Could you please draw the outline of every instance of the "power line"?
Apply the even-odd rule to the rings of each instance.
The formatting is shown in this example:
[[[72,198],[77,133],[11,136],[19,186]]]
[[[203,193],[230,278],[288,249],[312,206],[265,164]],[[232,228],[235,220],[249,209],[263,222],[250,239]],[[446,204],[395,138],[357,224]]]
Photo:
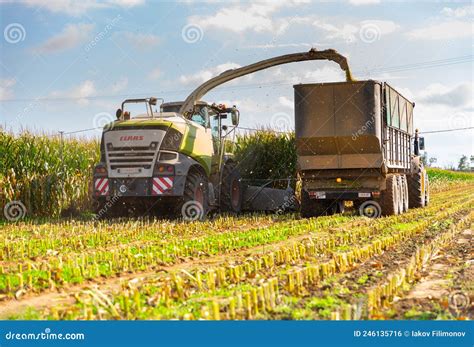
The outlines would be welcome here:
[[[465,127],[461,128],[447,129],[438,130],[428,131],[420,132],[420,134],[426,134],[441,133],[457,131],[467,130],[474,129],[474,127]]]
[[[387,67],[374,68],[366,71],[360,70],[356,70],[354,74],[382,73],[385,72],[396,72],[409,71],[423,69],[440,67],[458,64],[473,62],[473,55],[466,55],[468,56],[463,56],[437,60]],[[102,95],[83,97],[48,97],[32,99],[22,98],[2,100],[2,102],[24,102],[28,101],[32,102],[51,101],[57,101],[80,100],[82,99],[93,100],[109,98],[124,98],[138,96],[151,95],[157,92],[143,92],[141,93],[106,95]],[[220,90],[236,90],[260,88],[270,86],[292,85],[295,82],[287,80],[280,80],[266,83],[257,83],[235,86],[221,87]],[[190,92],[192,89],[182,89],[180,90],[159,91],[160,95],[165,94],[174,94]]]
[[[284,131],[265,128],[238,127],[236,128],[240,130],[255,131],[267,131],[275,133],[286,134],[293,132],[295,130]],[[474,129],[474,127],[463,127],[461,128],[456,128],[436,130],[420,132],[419,134],[428,134],[441,133],[457,131],[471,130]],[[94,128],[90,128],[71,131],[69,132],[58,132],[58,134],[53,134],[50,136],[58,136],[62,133],[63,135],[67,135],[85,132],[95,130],[101,130],[104,128],[100,127],[96,127]]]

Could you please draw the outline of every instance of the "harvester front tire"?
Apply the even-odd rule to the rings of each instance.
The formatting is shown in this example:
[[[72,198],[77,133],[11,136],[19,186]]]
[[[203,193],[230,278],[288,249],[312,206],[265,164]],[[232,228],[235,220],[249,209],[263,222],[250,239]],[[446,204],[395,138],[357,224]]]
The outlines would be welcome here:
[[[234,163],[229,163],[224,166],[222,174],[221,192],[220,199],[220,208],[222,212],[229,212],[235,214],[240,213],[242,208],[243,192],[241,180],[241,176],[239,171],[236,167]]]
[[[399,210],[399,200],[400,196],[399,195],[398,180],[396,175],[388,175],[386,181],[386,189],[382,192],[381,197],[381,205],[382,215],[387,216],[393,215],[397,215]]]
[[[205,220],[209,209],[209,204],[208,181],[206,176],[202,173],[196,170],[192,170],[188,175],[186,180],[183,198],[183,203],[179,211],[184,219],[189,221],[200,220]]]
[[[417,208],[425,206],[425,192],[423,188],[423,178],[425,172],[421,171],[416,173],[409,176],[408,179],[409,203],[409,208]]]

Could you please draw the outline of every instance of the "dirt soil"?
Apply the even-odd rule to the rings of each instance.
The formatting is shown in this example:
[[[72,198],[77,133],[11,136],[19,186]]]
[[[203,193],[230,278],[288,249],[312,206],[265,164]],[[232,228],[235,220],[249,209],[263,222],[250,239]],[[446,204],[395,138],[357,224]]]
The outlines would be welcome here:
[[[474,319],[474,230],[471,224],[471,228],[457,234],[454,240],[439,251],[421,274],[423,278],[402,297],[397,299],[390,311],[393,319],[408,319],[413,318],[420,319]]]

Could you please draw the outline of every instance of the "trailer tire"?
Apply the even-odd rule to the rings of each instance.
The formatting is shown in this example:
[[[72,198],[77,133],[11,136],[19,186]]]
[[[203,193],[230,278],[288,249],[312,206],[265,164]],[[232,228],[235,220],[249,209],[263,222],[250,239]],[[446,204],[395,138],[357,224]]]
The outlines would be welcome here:
[[[179,211],[184,219],[188,221],[200,220],[204,220],[207,216],[209,205],[208,181],[206,176],[198,170],[191,170],[188,174],[185,185],[183,198],[183,202],[180,206]]]
[[[403,206],[402,213],[408,211],[409,207],[409,199],[408,184],[406,175],[401,175],[402,191],[402,196]]]
[[[336,205],[337,209],[336,213],[338,213],[343,214],[345,211],[345,202],[340,200],[338,200],[337,202],[336,200]]]
[[[235,213],[240,213],[242,208],[243,192],[241,180],[241,176],[239,171],[236,167],[235,163],[229,162],[231,163],[226,163],[223,169],[221,186],[220,203],[220,207],[221,211],[226,212]]]
[[[336,205],[332,208],[328,202],[324,200],[310,199],[309,194],[305,189],[302,189],[301,196],[301,200],[300,211],[301,217],[306,218],[317,217],[329,214],[334,214],[336,211]]]
[[[429,179],[427,171],[425,174],[425,192],[424,194],[425,198],[424,202],[424,206],[428,206],[429,204],[430,198],[429,183]]]
[[[398,214],[401,214],[405,212],[405,196],[404,175],[396,175],[397,180],[398,196]]]
[[[386,190],[382,191],[381,198],[381,204],[382,215],[387,216],[393,215],[397,215],[399,211],[399,193],[400,191],[398,187],[399,186],[397,182],[398,180],[396,175],[388,175],[386,179]]]
[[[423,182],[424,170],[416,173],[409,176],[408,179],[409,203],[409,208],[417,208],[425,206],[425,192],[423,188]]]

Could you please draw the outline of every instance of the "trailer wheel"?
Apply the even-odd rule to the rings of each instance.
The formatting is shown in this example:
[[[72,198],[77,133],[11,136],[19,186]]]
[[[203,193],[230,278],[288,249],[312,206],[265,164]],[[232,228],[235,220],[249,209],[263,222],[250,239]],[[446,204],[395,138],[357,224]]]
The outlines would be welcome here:
[[[381,198],[381,202],[382,214],[386,216],[397,215],[399,211],[399,191],[397,182],[398,180],[396,175],[388,175],[386,181],[386,190],[382,191]]]
[[[208,181],[206,176],[197,170],[193,170],[188,173],[186,180],[183,198],[183,202],[179,211],[185,220],[190,221],[199,220],[203,220],[206,218],[208,211]]]
[[[396,175],[397,180],[398,196],[398,214],[402,214],[406,211],[405,206],[406,197],[405,190],[404,175]]]
[[[425,206],[425,191],[423,185],[424,170],[411,175],[408,178],[409,203],[409,208],[417,208]]]
[[[345,211],[345,205],[344,201],[342,201],[338,200],[337,202],[336,200],[336,205],[337,209],[336,213],[338,213],[343,214]]]
[[[301,196],[301,200],[300,213],[303,218],[307,218],[316,217],[329,214],[334,214],[336,211],[336,204],[331,205],[326,201],[324,200],[310,199],[309,194],[305,189],[302,189]]]
[[[243,191],[241,181],[241,176],[239,171],[236,167],[234,163],[229,163],[224,165],[222,176],[221,190],[220,201],[220,207],[223,212],[239,213],[242,209]]]
[[[424,194],[425,198],[424,202],[424,206],[428,206],[429,204],[430,199],[429,182],[429,178],[427,172],[425,174],[425,192]]]
[[[402,191],[402,195],[403,207],[402,212],[404,212],[408,211],[409,207],[409,201],[408,184],[406,175],[401,175]]]

